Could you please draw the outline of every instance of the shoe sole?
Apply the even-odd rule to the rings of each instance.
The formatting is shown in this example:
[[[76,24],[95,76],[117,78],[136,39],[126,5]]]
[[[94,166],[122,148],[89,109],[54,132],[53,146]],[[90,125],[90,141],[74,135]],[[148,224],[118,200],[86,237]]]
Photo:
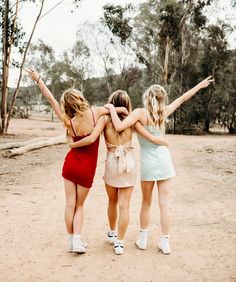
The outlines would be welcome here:
[[[135,241],[135,246],[140,250],[146,250],[147,246],[146,248],[141,248]]]
[[[172,252],[167,253],[163,252],[163,250],[162,249],[158,247],[158,251],[162,253],[164,255],[170,255],[171,253]]]
[[[79,249],[78,250],[74,250],[71,252],[75,253],[80,254],[86,253],[86,250]]]
[[[123,255],[123,251],[122,253],[117,253],[115,252],[116,255]]]

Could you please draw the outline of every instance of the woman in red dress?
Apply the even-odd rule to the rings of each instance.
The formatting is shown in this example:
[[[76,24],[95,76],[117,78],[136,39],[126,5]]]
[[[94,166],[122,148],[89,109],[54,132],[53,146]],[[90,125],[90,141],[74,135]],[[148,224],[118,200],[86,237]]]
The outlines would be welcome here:
[[[66,198],[65,219],[69,240],[69,251],[80,253],[85,253],[87,245],[80,237],[83,220],[83,205],[92,185],[96,169],[99,143],[99,136],[94,143],[83,147],[71,149],[68,153],[65,159],[62,171],[62,175],[64,179],[65,194]],[[75,142],[90,134],[95,126],[96,122],[101,115],[107,114],[110,112],[103,107],[95,107],[91,108],[88,102],[83,96],[81,92],[75,89],[68,89],[61,95],[60,106],[37,72],[30,68],[26,70],[29,75],[38,85],[43,94],[49,102],[59,118],[64,124],[69,134]],[[124,108],[117,108],[117,111],[121,113],[126,111]]]

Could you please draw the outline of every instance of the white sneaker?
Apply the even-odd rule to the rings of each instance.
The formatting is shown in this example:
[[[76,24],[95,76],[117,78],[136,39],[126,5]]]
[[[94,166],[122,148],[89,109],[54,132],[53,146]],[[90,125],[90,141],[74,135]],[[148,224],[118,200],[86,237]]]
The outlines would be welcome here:
[[[116,232],[108,231],[107,235],[108,239],[108,242],[113,245],[117,237],[117,233]]]
[[[88,245],[79,238],[73,238],[73,248],[72,252],[77,253],[84,253],[88,250],[86,248],[87,246]]]
[[[166,255],[170,254],[171,252],[171,250],[169,244],[169,236],[167,235],[161,235],[158,247],[161,252]]]
[[[140,250],[144,250],[148,247],[147,246],[148,230],[146,229],[141,229],[139,233],[139,238],[135,243],[135,244]]]
[[[142,241],[138,239],[135,243],[136,246],[141,250],[146,250],[147,246],[147,241]]]
[[[69,237],[69,250],[67,251],[72,252],[73,250],[73,235],[70,234]]]
[[[122,255],[123,253],[124,247],[122,242],[119,242],[117,241],[115,242],[113,247],[116,255]]]

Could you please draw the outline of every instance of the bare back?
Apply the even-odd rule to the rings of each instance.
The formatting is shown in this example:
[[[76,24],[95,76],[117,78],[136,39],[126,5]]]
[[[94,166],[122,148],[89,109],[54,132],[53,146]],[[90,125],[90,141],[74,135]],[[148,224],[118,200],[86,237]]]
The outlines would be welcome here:
[[[82,116],[77,116],[77,115],[72,118],[71,121],[73,123],[73,127],[75,131],[76,135],[80,136],[89,134],[93,131],[95,122],[94,120],[93,113],[91,109],[89,109],[84,111]],[[69,130],[71,135],[74,136],[74,133],[72,128],[70,129]]]
[[[114,127],[112,123],[110,118],[109,118],[104,129],[104,133],[105,139],[108,143],[115,145],[125,144],[126,143],[131,141],[132,139],[132,128],[128,128],[124,130],[121,132],[117,132]]]

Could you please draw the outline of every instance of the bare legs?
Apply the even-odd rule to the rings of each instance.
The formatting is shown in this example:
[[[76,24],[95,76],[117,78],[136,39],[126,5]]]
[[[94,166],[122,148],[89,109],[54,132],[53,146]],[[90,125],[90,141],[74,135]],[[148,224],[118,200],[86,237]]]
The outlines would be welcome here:
[[[106,188],[106,190],[108,197],[108,210],[107,208],[108,218],[109,222],[110,230],[115,230],[116,228],[118,214],[117,210],[118,196],[118,189],[111,186],[107,184],[105,184]]]
[[[158,191],[159,204],[160,212],[160,218],[161,230],[162,234],[169,234],[170,226],[170,218],[169,207],[170,197],[171,183],[171,179],[169,179],[165,180],[157,181]],[[153,189],[155,182],[153,181],[141,181],[142,197],[142,205],[140,213],[140,225],[141,229],[147,229],[149,225],[150,221],[150,211],[152,199],[152,195]]]
[[[66,229],[67,227],[68,234],[80,234],[82,226],[83,220],[83,205],[86,198],[89,192],[89,189],[75,184],[72,182],[68,180],[64,179],[65,193],[66,198],[65,217]]]
[[[171,179],[157,181],[158,193],[158,199],[160,211],[160,215],[161,235],[159,247],[163,253],[168,254],[170,253],[169,242],[168,243],[169,237],[168,235],[170,230],[170,214],[169,207],[170,197],[171,183]],[[136,242],[136,245],[141,249],[146,249],[147,243],[147,230],[149,226],[150,220],[150,212],[152,200],[152,195],[153,189],[155,182],[153,181],[141,181],[142,197],[142,204],[140,214],[140,231],[139,238]]]
[[[128,226],[129,220],[129,209],[130,199],[133,191],[133,187],[129,187],[127,188],[123,188],[119,189],[119,210],[118,229],[118,240],[123,240]]]
[[[147,229],[149,225],[150,219],[150,211],[152,198],[152,194],[155,181],[141,181],[142,199],[142,204],[140,214],[140,225],[141,229]]]
[[[169,178],[168,180],[158,181],[158,196],[159,200],[160,216],[161,234],[169,234],[170,230],[170,221],[171,223],[170,216],[170,208],[169,210],[170,204],[170,197],[171,185],[171,181]]]
[[[106,184],[106,189],[109,203],[108,204],[108,218],[111,231],[116,229],[117,220],[118,217],[118,235],[118,240],[123,240],[128,226],[129,220],[129,209],[130,199],[133,191],[133,187],[120,188],[116,188]],[[119,219],[118,216],[117,205],[118,203],[119,207]]]
[[[65,215],[65,222],[68,234],[73,234],[73,220],[75,211],[76,201],[76,184],[68,180],[64,179],[65,194],[66,198]]]

